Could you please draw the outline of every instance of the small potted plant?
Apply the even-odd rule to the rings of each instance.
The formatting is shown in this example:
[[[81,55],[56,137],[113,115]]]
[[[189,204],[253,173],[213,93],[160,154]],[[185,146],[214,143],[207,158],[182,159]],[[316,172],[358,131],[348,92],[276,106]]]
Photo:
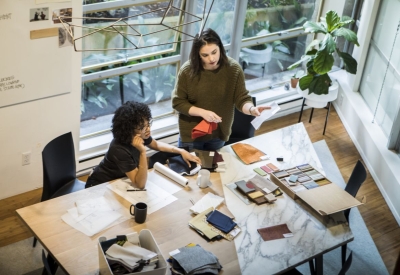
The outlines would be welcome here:
[[[350,54],[340,51],[337,46],[337,38],[342,37],[348,41],[358,46],[359,46],[356,34],[352,31],[344,26],[354,22],[354,20],[347,18],[340,18],[335,11],[330,10],[326,13],[325,22],[316,22],[308,21],[304,23],[303,27],[306,32],[324,34],[323,40],[313,40],[307,48],[305,54],[300,60],[288,67],[289,70],[296,68],[304,62],[306,61],[307,73],[299,79],[299,88],[303,91],[309,91],[305,94],[328,95],[332,81],[328,74],[331,70],[334,64],[334,59],[333,54],[337,53],[339,57],[343,60],[344,66],[346,71],[352,74],[355,74],[357,70],[357,62]],[[332,101],[331,97],[328,101]]]
[[[302,70],[298,70],[297,72],[292,75],[291,80],[291,86],[294,90],[296,88],[300,78],[304,73],[304,71]]]

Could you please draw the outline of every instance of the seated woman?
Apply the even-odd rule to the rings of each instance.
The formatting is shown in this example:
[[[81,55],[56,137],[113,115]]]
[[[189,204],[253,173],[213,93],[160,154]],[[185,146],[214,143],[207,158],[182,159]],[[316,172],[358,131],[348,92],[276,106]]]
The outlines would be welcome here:
[[[117,109],[112,120],[112,132],[114,137],[104,158],[98,166],[93,171],[87,180],[85,188],[127,176],[131,181],[134,187],[140,188],[144,188],[147,180],[147,174],[148,166],[146,152],[146,146],[154,150],[181,154],[184,160],[190,165],[188,161],[192,161],[201,164],[199,158],[184,150],[165,143],[157,141],[151,137],[150,129],[152,121],[151,111],[146,104],[130,101],[128,101]]]

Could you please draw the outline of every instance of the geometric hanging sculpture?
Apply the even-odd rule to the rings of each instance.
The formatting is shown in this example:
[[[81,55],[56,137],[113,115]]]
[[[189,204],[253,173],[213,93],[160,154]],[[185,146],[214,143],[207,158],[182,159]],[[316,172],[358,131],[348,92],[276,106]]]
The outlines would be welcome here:
[[[71,36],[73,43],[75,52],[97,51],[120,50],[132,50],[171,44],[182,42],[192,41],[196,34],[187,33],[182,31],[182,26],[200,22],[200,33],[202,32],[205,25],[214,2],[214,0],[212,0],[208,10],[206,12],[207,0],[204,0],[204,4],[202,17],[186,12],[180,8],[173,5],[173,0],[170,0],[167,7],[159,8],[138,14],[121,18],[78,17],[65,16],[61,15],[57,16],[66,31]],[[124,47],[106,48],[93,48],[77,49],[77,41],[84,38],[98,33],[119,35],[125,40]],[[149,36],[153,37],[168,31],[174,31],[174,32],[187,35],[189,38],[179,41],[168,41],[159,43],[152,40],[148,40],[151,42],[145,43],[145,38]],[[192,16],[194,20],[184,23],[178,23],[172,26],[166,22],[166,17],[169,13],[178,11],[188,17]],[[93,20],[102,20],[104,26],[98,27],[75,25],[72,23],[72,19]],[[162,14],[160,21],[152,23],[143,23],[143,17],[152,13]],[[79,37],[74,36],[73,29],[78,27],[83,29],[86,33]],[[156,31],[148,31],[150,26]]]

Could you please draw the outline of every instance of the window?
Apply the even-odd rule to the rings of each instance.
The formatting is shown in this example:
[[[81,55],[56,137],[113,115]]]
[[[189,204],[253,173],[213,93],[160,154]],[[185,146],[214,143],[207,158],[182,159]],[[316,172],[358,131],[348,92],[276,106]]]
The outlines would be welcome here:
[[[191,46],[190,38],[183,33],[197,34],[202,26],[198,19],[206,14],[207,20],[204,28],[212,28],[218,32],[229,55],[238,60],[243,67],[246,77],[247,88],[252,92],[264,91],[277,84],[287,83],[294,72],[288,72],[287,67],[299,59],[304,52],[307,44],[312,37],[304,34],[301,27],[306,20],[316,20],[319,8],[320,0],[217,0],[173,0],[173,8],[166,12],[170,0],[150,1],[142,0],[138,1],[122,0],[116,1],[84,0],[83,11],[82,50],[81,138],[109,132],[114,111],[125,101],[134,100],[149,104],[156,123],[159,118],[172,116],[171,95],[179,68],[188,57]],[[268,49],[269,54],[262,54],[266,60],[261,63],[260,58],[253,59],[247,49],[253,50],[261,47]],[[170,29],[179,26],[182,33]],[[167,27],[158,24],[162,19]],[[131,28],[130,24],[138,28]]]
[[[361,82],[360,89],[361,94],[374,116],[374,122],[378,124],[388,138],[389,142],[388,148],[394,148],[395,144],[399,137],[399,128],[400,121],[398,116],[400,105],[400,36],[399,32],[400,24],[399,18],[396,12],[400,7],[400,2],[393,0],[384,0],[382,2],[369,48],[369,51]]]

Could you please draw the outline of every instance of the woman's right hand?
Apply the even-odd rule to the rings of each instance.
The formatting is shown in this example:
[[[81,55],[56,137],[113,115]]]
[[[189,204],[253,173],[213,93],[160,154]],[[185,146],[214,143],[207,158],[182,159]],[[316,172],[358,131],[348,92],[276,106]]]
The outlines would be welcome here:
[[[144,145],[144,141],[141,137],[139,133],[138,135],[135,135],[132,140],[132,144],[135,148],[139,150],[140,153],[146,152],[146,147]]]
[[[207,110],[204,110],[201,115],[205,121],[218,123],[222,122],[222,118],[215,113],[211,111]]]

